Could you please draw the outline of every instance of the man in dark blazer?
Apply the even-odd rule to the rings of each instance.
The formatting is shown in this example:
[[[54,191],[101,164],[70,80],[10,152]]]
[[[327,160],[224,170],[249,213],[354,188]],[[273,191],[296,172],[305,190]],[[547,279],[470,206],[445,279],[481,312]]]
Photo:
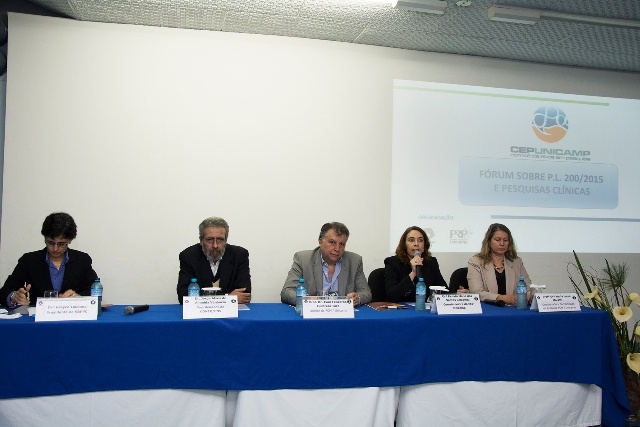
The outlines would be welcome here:
[[[180,267],[177,288],[177,293],[180,304],[184,303],[182,298],[188,294],[188,287],[192,278],[196,278],[201,288],[212,287],[220,287],[225,294],[238,295],[238,303],[245,304],[251,302],[251,282],[248,251],[243,247],[227,244],[229,229],[228,223],[224,219],[217,217],[211,217],[204,220],[199,226],[199,243],[185,249],[179,255]]]
[[[292,305],[296,305],[296,287],[300,278],[304,278],[308,296],[312,296],[327,293],[350,297],[355,305],[365,304],[371,301],[371,292],[363,271],[363,264],[361,255],[345,251],[349,231],[344,224],[337,222],[323,224],[319,237],[319,246],[314,249],[294,253],[293,264],[288,274],[281,292],[281,302]]]
[[[92,267],[92,259],[87,253],[67,248],[77,234],[77,228],[73,218],[68,214],[59,212],[48,215],[44,220],[41,232],[44,237],[46,248],[36,251],[27,253],[20,257],[14,270],[0,290],[0,304],[9,308],[14,308],[21,305],[34,305],[38,297],[43,297],[45,290],[57,290],[60,297],[72,297],[78,295],[90,295],[91,284],[98,277]]]

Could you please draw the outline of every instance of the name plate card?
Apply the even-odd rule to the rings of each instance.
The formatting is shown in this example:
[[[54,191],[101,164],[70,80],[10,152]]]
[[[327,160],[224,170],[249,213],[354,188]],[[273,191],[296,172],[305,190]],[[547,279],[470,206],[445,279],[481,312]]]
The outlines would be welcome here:
[[[96,320],[98,315],[98,297],[76,297],[74,298],[37,298],[35,314],[35,321],[57,321],[80,320]]]
[[[215,296],[209,296],[183,297],[183,319],[223,318],[229,318],[238,317],[238,299],[236,295],[219,295]]]
[[[313,318],[354,318],[354,309],[352,299],[344,297],[330,298],[306,297],[303,300],[303,306],[302,311],[304,319]]]
[[[576,293],[538,293],[534,295],[531,310],[537,310],[540,312],[550,312],[573,311],[581,311],[579,299]]]
[[[452,314],[481,314],[482,310],[480,304],[480,298],[478,294],[438,294],[433,296],[432,304],[435,304],[437,314],[441,314],[445,315]]]

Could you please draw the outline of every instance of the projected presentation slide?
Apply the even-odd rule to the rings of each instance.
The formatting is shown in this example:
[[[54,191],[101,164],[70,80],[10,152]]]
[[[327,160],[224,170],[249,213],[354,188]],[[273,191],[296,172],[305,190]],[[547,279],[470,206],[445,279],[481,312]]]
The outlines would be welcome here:
[[[640,101],[554,93],[548,93],[399,80],[393,80],[393,104],[391,220],[391,250],[395,249],[401,234],[408,226],[417,225],[426,230],[432,243],[433,252],[478,252],[487,227],[496,221],[510,227],[519,252],[561,252],[640,253]]]

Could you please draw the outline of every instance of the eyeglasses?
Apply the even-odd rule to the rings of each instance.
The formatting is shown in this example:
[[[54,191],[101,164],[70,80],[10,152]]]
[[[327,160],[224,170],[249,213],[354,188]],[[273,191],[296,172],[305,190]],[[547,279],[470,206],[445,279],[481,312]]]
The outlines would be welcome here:
[[[70,242],[56,242],[49,240],[45,240],[45,244],[50,247],[65,248],[69,245]]]
[[[209,237],[203,239],[206,243],[211,244],[217,243],[218,244],[223,244],[226,242],[226,238],[219,238]]]

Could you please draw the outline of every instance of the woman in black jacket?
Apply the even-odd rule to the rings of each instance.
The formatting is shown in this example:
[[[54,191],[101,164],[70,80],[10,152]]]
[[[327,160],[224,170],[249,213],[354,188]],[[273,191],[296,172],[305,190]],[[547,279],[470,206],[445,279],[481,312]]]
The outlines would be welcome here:
[[[430,243],[425,231],[416,226],[411,226],[405,230],[400,239],[394,255],[385,259],[385,283],[388,300],[394,302],[415,302],[415,294],[418,277],[423,277],[429,295],[429,286],[447,286],[446,282],[441,274],[437,260],[429,251]]]

